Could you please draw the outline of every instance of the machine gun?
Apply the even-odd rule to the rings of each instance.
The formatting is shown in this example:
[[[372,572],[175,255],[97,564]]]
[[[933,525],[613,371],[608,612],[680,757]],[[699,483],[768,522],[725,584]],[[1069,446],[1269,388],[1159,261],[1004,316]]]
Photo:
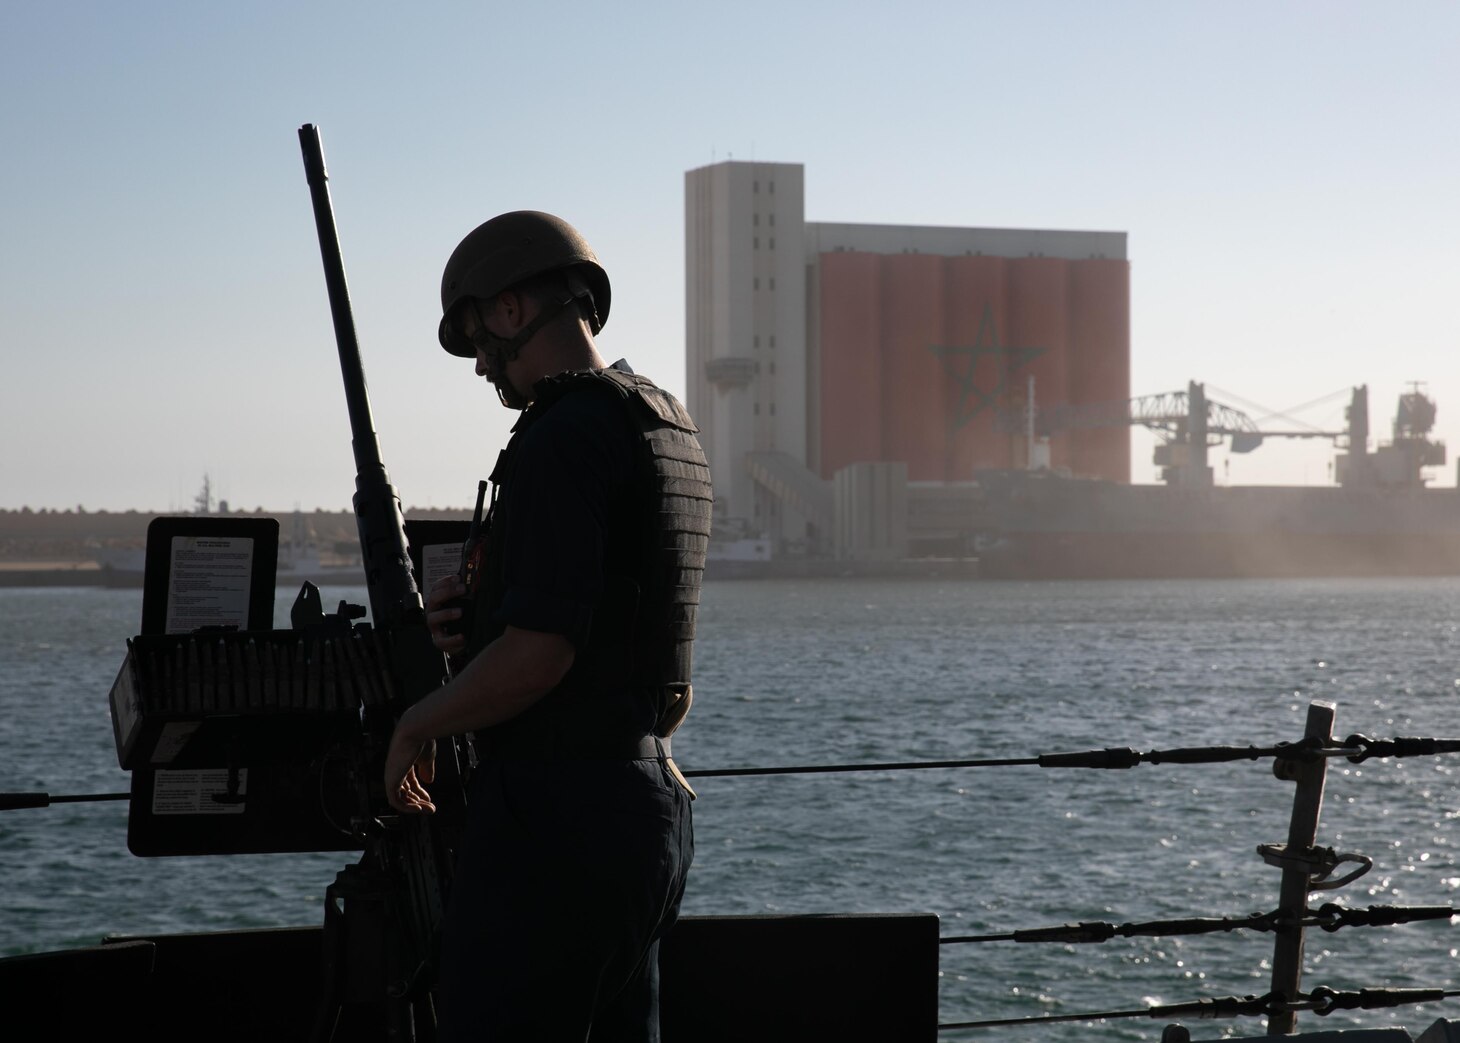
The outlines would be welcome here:
[[[363,1010],[362,1025],[380,1026],[380,1004],[385,1005],[388,1038],[411,1040],[419,1030],[434,1031],[429,992],[433,980],[436,939],[464,815],[465,748],[450,739],[439,744],[433,796],[438,809],[433,816],[381,816],[360,861],[341,872],[327,894],[325,926],[325,996],[315,1034],[317,1039],[333,1038],[343,1019]],[[380,457],[353,320],[318,128],[307,123],[298,130],[312,200],[349,413],[357,475],[354,501],[373,624],[387,636],[394,700],[362,710],[366,768],[361,777],[372,785],[368,797],[378,807],[383,801],[383,761],[391,732],[401,711],[440,685],[449,671],[445,656],[433,647],[425,622],[423,601],[412,570],[401,503]]]

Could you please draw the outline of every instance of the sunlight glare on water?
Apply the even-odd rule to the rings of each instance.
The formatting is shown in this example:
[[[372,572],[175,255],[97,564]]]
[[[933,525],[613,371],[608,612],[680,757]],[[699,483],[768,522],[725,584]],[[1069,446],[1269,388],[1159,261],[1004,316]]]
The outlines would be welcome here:
[[[826,580],[708,584],[696,644],[695,709],[674,742],[685,770],[1012,757],[1119,747],[1147,750],[1200,745],[1269,745],[1301,738],[1310,700],[1335,703],[1337,736],[1460,736],[1460,580],[1009,583]],[[1246,916],[1275,906],[1280,875],[1254,853],[1258,844],[1285,841],[1294,786],[1274,778],[1270,762],[1145,766],[1121,772],[1023,767],[695,779],[697,856],[684,909],[687,914],[933,912],[947,935],[994,933],[1080,921],[1132,922],[1179,917]],[[349,854],[138,859],[127,852],[124,803],[67,805],[0,814],[0,954],[95,943],[104,934],[320,923],[324,890]],[[105,697],[140,615],[137,591],[1,590],[0,790],[63,793],[123,790]],[[1098,945],[953,945],[941,947],[940,1021],[1118,1010],[1268,990],[1271,935],[1233,932],[1183,937],[1117,939]],[[1458,760],[1426,757],[1331,764],[1318,843],[1374,859],[1370,874],[1312,903],[1447,905],[1460,889]],[[1310,936],[1305,987],[1450,986],[1457,940],[1446,921]],[[1158,1020],[1020,1030],[1013,1039],[1159,1039]],[[1423,1028],[1445,1012],[1432,1007],[1385,1012],[1337,1012],[1307,1030],[1394,1024]],[[325,600],[365,601],[363,590],[325,591]]]

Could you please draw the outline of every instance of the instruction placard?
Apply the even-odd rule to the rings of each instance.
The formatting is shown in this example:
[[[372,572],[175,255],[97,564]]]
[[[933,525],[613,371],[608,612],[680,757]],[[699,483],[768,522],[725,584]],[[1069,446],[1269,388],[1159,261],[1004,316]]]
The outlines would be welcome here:
[[[438,580],[444,577],[457,575],[461,569],[462,543],[428,545],[422,548],[423,574],[421,584],[424,591],[429,591]]]
[[[187,633],[206,626],[220,626],[246,629],[248,625],[254,551],[254,540],[248,537],[232,536],[175,536],[170,543],[169,584],[165,628],[168,633]]]
[[[157,815],[221,815],[240,814],[244,813],[247,788],[247,769],[237,769],[238,783],[236,792],[229,792],[229,769],[200,770],[164,770],[155,772],[152,799],[152,814]]]

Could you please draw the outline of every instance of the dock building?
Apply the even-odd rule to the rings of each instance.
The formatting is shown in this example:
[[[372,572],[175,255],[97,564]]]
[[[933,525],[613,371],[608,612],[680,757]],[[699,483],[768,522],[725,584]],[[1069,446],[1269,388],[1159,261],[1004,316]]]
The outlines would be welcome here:
[[[975,531],[976,471],[1040,467],[1121,483],[1130,481],[1130,429],[1127,425],[1056,432],[1040,439],[1021,421],[1032,393],[1042,408],[1124,401],[1130,397],[1130,274],[1126,232],[815,223],[805,219],[804,168],[794,163],[727,161],[688,171],[685,176],[687,393],[716,480],[716,534],[723,543],[741,541],[760,555],[867,560],[969,554]]]

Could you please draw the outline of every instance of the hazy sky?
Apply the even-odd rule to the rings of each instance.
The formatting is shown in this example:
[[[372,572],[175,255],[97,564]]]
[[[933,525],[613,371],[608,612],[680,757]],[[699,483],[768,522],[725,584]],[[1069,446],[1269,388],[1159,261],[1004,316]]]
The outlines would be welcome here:
[[[296,130],[313,122],[321,133],[382,456],[406,505],[469,506],[515,415],[435,342],[441,265],[464,233],[494,213],[528,207],[561,213],[585,232],[614,279],[613,313],[599,347],[684,392],[683,177],[686,170],[728,158],[804,163],[808,220],[1126,231],[1132,263],[1132,394],[1183,390],[1190,379],[1272,428],[1263,413],[1323,400],[1297,417],[1322,430],[1341,428],[1349,387],[1368,384],[1374,433],[1387,436],[1398,394],[1420,381],[1439,404],[1438,435],[1460,451],[1460,3],[1448,2],[840,2],[275,3],[57,2],[0,4],[0,506],[186,509],[204,474],[236,508],[348,507],[355,474],[336,347]],[[1219,482],[1324,483],[1333,446],[1322,440],[1277,442],[1248,456],[1214,457]],[[1150,436],[1136,436],[1135,480],[1154,481]],[[1434,484],[1455,484],[1453,456]]]

